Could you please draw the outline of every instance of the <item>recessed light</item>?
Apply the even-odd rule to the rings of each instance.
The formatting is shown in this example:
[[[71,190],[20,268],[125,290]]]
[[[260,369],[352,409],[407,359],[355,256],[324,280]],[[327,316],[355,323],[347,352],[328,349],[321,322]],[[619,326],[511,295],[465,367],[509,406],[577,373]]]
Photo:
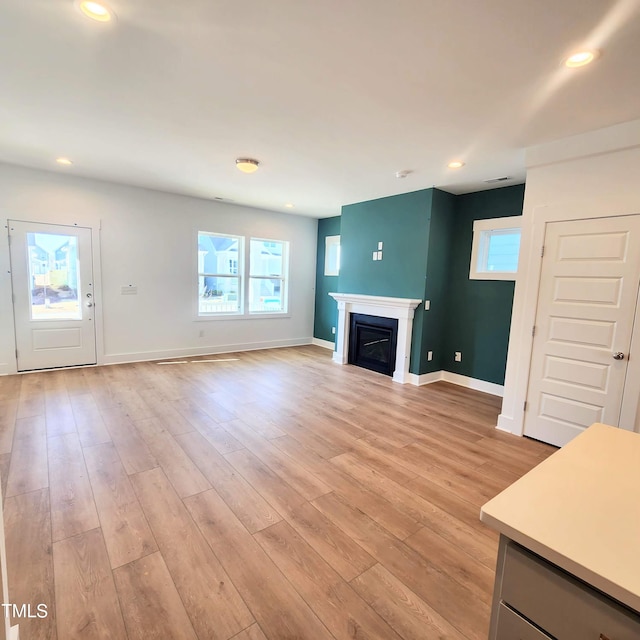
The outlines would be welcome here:
[[[457,169],[462,167],[466,164],[465,163],[459,160],[453,160],[455,161],[451,161],[448,165],[449,168],[453,169]]]
[[[294,204],[290,203],[286,203],[285,206],[287,208],[294,208]]]
[[[571,68],[578,68],[589,64],[597,58],[600,53],[596,50],[592,50],[588,49],[586,50],[578,51],[569,56],[564,62],[564,66]]]
[[[245,173],[252,173],[258,170],[259,165],[259,161],[249,158],[237,158],[236,161],[236,165],[239,170]]]
[[[82,13],[85,16],[95,21],[102,22],[109,22],[116,16],[107,4],[103,2],[99,2],[91,0],[76,0],[76,5]]]
[[[68,158],[64,157],[60,157],[56,159],[56,162],[61,165],[68,166],[72,165],[74,163]]]

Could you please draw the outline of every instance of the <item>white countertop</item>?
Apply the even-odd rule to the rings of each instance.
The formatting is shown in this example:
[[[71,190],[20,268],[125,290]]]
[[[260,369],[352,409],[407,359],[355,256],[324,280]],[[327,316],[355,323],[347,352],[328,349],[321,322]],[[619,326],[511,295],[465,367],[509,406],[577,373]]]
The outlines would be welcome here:
[[[640,613],[640,434],[600,424],[594,424],[563,448],[555,453],[482,507],[480,519],[489,526]]]

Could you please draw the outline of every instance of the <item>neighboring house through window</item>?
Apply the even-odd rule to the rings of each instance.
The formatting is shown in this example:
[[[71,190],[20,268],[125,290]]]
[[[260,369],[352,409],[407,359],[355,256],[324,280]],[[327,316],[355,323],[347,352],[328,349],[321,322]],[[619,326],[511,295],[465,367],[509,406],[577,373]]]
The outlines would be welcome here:
[[[244,237],[205,232],[200,231],[198,235],[198,316],[237,316],[257,314],[286,314],[288,307],[288,259],[289,243],[284,241],[249,238],[249,252],[244,252],[245,242]],[[245,286],[247,272],[249,283]]]
[[[511,217],[475,220],[473,230],[473,238],[469,279],[497,280],[515,280],[517,275],[521,232],[521,219],[518,215]]]

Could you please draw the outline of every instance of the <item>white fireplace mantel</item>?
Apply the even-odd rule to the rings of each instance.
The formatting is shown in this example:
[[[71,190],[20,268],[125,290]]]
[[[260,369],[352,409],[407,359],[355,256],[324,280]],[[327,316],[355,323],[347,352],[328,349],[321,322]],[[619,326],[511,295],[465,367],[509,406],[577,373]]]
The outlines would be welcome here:
[[[423,300],[402,298],[374,296],[358,294],[328,293],[337,301],[338,311],[338,321],[336,329],[336,349],[333,355],[333,360],[340,364],[346,364],[348,360],[350,321],[350,314],[355,313],[397,319],[398,323],[397,345],[395,367],[392,380],[402,383],[409,382],[409,371],[413,318],[416,308]]]

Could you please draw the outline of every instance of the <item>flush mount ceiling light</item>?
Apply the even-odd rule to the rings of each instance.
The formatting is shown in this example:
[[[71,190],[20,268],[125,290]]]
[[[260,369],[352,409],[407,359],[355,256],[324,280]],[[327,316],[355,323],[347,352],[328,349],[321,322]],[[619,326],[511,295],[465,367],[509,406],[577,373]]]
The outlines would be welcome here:
[[[99,22],[111,22],[115,17],[115,15],[106,2],[99,2],[91,0],[76,0],[75,4],[84,16]]]
[[[451,161],[448,165],[448,168],[455,169],[462,168],[465,164],[465,163],[459,160],[453,160],[455,161]]]
[[[413,173],[413,170],[404,169],[406,170],[402,170],[395,172],[395,177],[399,179],[403,179],[407,177],[409,174]]]
[[[245,173],[253,173],[258,170],[259,165],[259,161],[249,158],[237,158],[236,161],[236,167],[241,171]]]
[[[68,158],[64,157],[60,157],[56,159],[56,162],[61,165],[68,166],[72,165],[74,163]]]
[[[586,66],[595,60],[599,55],[599,51],[591,49],[585,49],[574,53],[564,60],[564,65],[569,68],[576,68]]]
[[[286,203],[285,206],[287,208],[294,208],[294,204],[290,203]]]

